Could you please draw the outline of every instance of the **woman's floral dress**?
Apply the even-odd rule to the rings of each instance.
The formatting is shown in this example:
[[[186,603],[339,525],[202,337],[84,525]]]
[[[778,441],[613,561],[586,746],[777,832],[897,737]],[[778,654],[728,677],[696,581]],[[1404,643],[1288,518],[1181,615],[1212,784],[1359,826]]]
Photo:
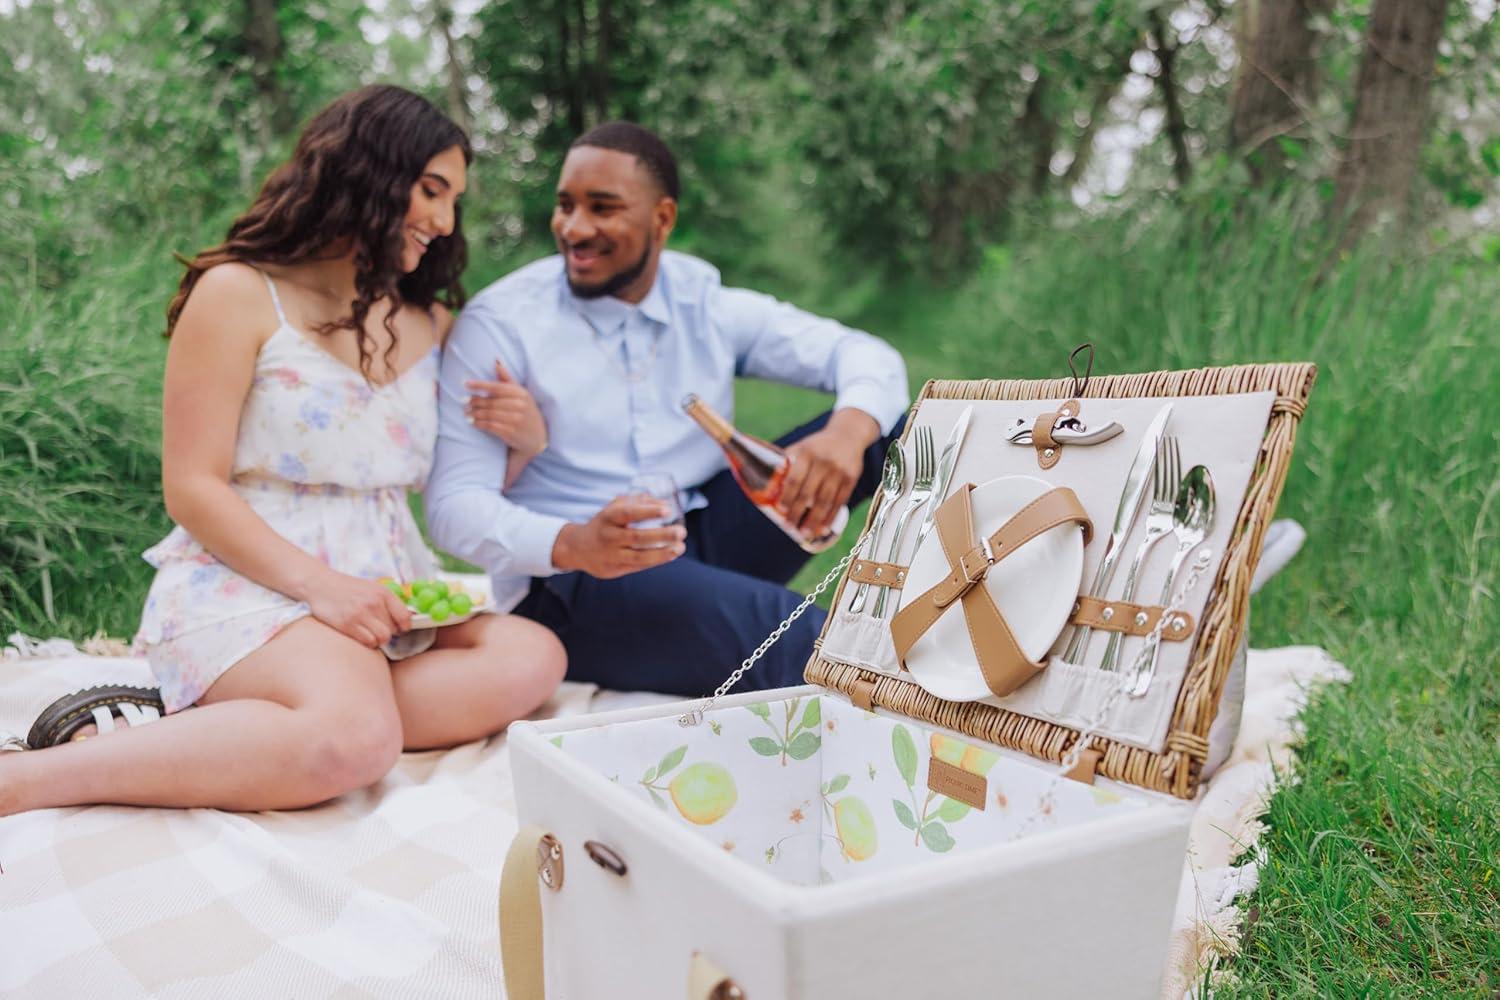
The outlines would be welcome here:
[[[338,571],[358,577],[412,579],[431,575],[437,567],[408,507],[407,494],[427,481],[437,429],[436,384],[439,352],[436,348],[392,382],[376,387],[288,323],[272,283],[267,280],[280,325],[258,354],[252,385],[242,412],[229,484],[278,533]],[[192,705],[230,667],[261,646],[289,624],[310,614],[308,605],[261,586],[225,566],[179,526],[143,556],[157,569],[135,642],[151,663],[168,713]],[[385,651],[392,659],[412,655],[432,645],[430,630],[399,637]]]

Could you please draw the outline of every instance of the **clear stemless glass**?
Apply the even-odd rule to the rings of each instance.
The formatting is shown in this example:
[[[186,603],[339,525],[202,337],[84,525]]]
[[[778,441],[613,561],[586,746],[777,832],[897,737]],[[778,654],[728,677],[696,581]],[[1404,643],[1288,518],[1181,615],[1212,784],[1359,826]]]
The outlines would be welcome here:
[[[679,525],[684,522],[684,511],[680,492],[674,479],[669,473],[659,470],[645,470],[636,474],[630,481],[628,493],[633,496],[643,496],[662,501],[668,508],[667,516],[634,522],[633,528],[652,528]]]

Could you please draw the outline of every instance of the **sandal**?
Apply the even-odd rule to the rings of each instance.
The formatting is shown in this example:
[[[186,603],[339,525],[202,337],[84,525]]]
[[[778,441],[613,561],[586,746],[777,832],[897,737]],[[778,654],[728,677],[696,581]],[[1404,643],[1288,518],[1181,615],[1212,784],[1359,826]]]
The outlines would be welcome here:
[[[26,741],[28,747],[33,750],[60,745],[69,741],[80,729],[91,723],[96,724],[100,735],[116,729],[115,718],[120,717],[130,726],[143,725],[158,720],[165,712],[159,689],[120,685],[103,685],[76,691],[59,699],[43,710],[32,727]]]

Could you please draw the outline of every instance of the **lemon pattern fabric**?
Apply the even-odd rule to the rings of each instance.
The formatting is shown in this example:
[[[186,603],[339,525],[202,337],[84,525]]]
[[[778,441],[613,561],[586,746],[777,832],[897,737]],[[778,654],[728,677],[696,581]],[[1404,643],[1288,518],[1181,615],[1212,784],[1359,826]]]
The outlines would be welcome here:
[[[241,415],[229,485],[280,535],[339,571],[359,577],[410,580],[433,575],[438,564],[422,538],[407,501],[408,491],[422,487],[430,471],[436,439],[438,352],[435,348],[391,383],[375,386],[287,322],[270,284],[280,325],[261,349]],[[169,713],[191,705],[228,669],[288,625],[310,613],[307,605],[261,586],[223,565],[179,525],[143,557],[157,569],[135,641],[135,652],[147,656]],[[411,655],[432,645],[431,629],[398,637],[386,651],[393,659]]]
[[[923,863],[937,857],[990,847],[1018,837],[1080,823],[1145,803],[1136,793],[1052,779],[1056,766],[990,748],[948,733],[861,710],[835,697],[805,695],[710,711],[701,726],[682,728],[672,718],[620,723],[568,734],[558,747],[727,852],[786,881],[804,885],[837,882]],[[928,790],[927,771],[933,757],[986,779],[984,810]]]

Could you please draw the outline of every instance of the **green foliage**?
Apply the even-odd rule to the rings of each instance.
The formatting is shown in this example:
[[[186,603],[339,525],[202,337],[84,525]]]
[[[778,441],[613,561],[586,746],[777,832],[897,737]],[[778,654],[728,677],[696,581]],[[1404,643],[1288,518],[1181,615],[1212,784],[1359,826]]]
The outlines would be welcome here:
[[[159,333],[171,261],[159,250],[133,262],[96,259],[90,280],[58,295],[35,286],[7,292],[7,332],[0,340],[0,636],[14,631],[87,637],[97,631],[127,637],[135,630],[151,569],[141,559],[141,552],[164,535],[169,525],[161,503],[159,449],[159,376],[164,352]]]

